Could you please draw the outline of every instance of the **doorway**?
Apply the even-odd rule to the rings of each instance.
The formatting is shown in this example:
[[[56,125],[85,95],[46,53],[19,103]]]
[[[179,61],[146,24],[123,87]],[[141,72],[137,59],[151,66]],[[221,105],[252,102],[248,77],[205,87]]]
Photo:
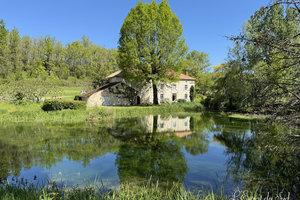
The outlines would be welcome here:
[[[137,96],[137,105],[140,105],[141,101],[141,100],[140,96]]]
[[[173,102],[177,100],[177,95],[178,94],[174,93],[172,95],[172,100]]]

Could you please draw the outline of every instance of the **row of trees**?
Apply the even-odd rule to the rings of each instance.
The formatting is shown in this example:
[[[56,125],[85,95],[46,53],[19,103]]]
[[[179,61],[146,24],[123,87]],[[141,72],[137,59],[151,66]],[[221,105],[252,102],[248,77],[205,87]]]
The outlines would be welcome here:
[[[46,79],[50,77],[66,80],[71,77],[78,79],[82,79],[87,78],[87,82],[92,82],[94,87],[101,85],[108,74],[120,68],[124,70],[124,74],[129,81],[133,81],[140,83],[145,83],[153,80],[154,86],[159,81],[163,81],[176,80],[178,74],[188,69],[191,76],[195,77],[197,80],[196,90],[205,93],[207,86],[204,84],[211,79],[207,69],[209,65],[209,59],[207,54],[202,52],[194,51],[187,53],[187,48],[182,35],[182,28],[177,17],[172,12],[167,2],[163,1],[160,5],[153,1],[151,4],[139,2],[125,20],[121,30],[121,36],[119,42],[119,50],[113,49],[107,49],[94,44],[84,35],[81,41],[77,41],[64,45],[59,41],[52,37],[48,36],[37,38],[31,38],[27,36],[20,37],[18,29],[14,28],[10,31],[6,29],[4,21],[0,20],[0,80],[7,79],[13,82],[28,78],[39,79]],[[135,34],[135,37],[128,38],[128,34]],[[156,20],[156,24],[151,24],[151,19]],[[136,24],[139,28],[131,30]],[[143,24],[139,21],[143,15]],[[135,21],[135,25],[130,22]]]
[[[258,110],[265,113],[276,116],[288,116],[294,123],[299,123],[300,95],[299,93],[300,89],[300,34],[299,30],[300,20],[299,2],[291,1],[278,1],[267,7],[263,7],[257,11],[251,17],[244,26],[242,34],[238,36],[230,37],[235,43],[235,47],[229,52],[228,62],[215,67],[216,79],[214,87],[214,94],[210,95],[206,102],[209,107],[214,109],[237,110],[244,110],[249,111]]]
[[[95,86],[99,85],[105,76],[117,69],[117,50],[113,49],[107,49],[94,44],[85,36],[83,36],[81,41],[77,41],[64,45],[60,42],[49,36],[42,37],[35,39],[26,36],[20,37],[18,29],[15,28],[10,31],[6,29],[4,21],[2,19],[0,22],[0,78],[10,78],[12,75],[15,80],[21,79],[25,73],[27,77],[34,78],[45,78],[49,76],[54,76],[60,79],[67,79],[70,77],[74,77],[78,79],[89,78],[92,80]]]

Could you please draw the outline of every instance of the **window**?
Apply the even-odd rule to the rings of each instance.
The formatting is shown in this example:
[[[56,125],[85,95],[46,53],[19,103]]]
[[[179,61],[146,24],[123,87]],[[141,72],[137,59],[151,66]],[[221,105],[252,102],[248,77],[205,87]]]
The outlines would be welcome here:
[[[188,126],[188,122],[186,120],[184,123],[184,126],[188,127],[186,126]]]
[[[188,99],[188,94],[185,94],[185,99]]]
[[[160,99],[163,99],[164,98],[164,94],[160,94]]]
[[[172,124],[173,127],[175,128],[177,124],[176,121],[173,121]]]
[[[164,128],[164,123],[160,123],[159,127],[162,128]]]
[[[172,84],[172,90],[176,90],[177,89],[177,85],[176,84]]]
[[[164,85],[161,84],[160,87],[161,91],[162,90],[164,89]]]
[[[188,90],[188,85],[185,85],[184,89],[187,90]]]

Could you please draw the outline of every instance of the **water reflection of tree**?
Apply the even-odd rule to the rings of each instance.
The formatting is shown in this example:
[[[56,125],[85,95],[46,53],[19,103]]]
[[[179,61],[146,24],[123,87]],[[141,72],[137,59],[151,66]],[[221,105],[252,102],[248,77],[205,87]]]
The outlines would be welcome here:
[[[20,150],[17,146],[6,143],[2,141],[0,141],[0,182],[5,181],[8,176],[12,174],[16,176],[18,176],[22,167],[26,167],[31,166],[32,160],[32,155],[30,151],[26,150]]]
[[[190,124],[191,134],[181,138],[176,136],[176,133],[172,132],[157,133],[157,117],[153,117],[151,123],[153,127],[150,129],[146,128],[140,119],[127,119],[117,120],[109,126],[105,124],[101,125],[83,124],[40,124],[36,123],[30,124],[8,124],[0,127],[0,177],[5,179],[11,174],[18,176],[22,168],[29,168],[36,166],[49,168],[66,158],[72,160],[82,162],[83,166],[88,165],[91,159],[98,157],[107,153],[118,153],[118,158],[116,162],[119,167],[120,177],[123,181],[126,177],[147,178],[151,177],[155,180],[182,182],[187,171],[187,166],[184,155],[181,150],[185,148],[187,152],[193,155],[197,155],[207,152],[209,143],[208,130],[213,123],[205,118],[198,116],[191,119]],[[134,162],[127,163],[128,158]]]
[[[227,147],[226,153],[229,157],[228,164],[228,169],[237,182],[242,181],[246,189],[252,190],[258,187],[262,190],[263,193],[268,193],[272,194],[282,192],[282,196],[287,195],[289,191],[293,197],[297,199],[300,197],[300,157],[299,138],[296,138],[287,133],[287,131],[278,127],[255,124],[252,129],[253,135],[236,131],[223,131],[215,136],[215,138]]]
[[[84,166],[89,163],[91,159],[98,157],[107,153],[113,153],[117,152],[120,144],[120,141],[108,134],[106,126],[93,126],[85,124],[22,124],[16,125],[12,125],[1,126],[0,131],[0,179],[5,180],[10,175],[19,176],[21,169],[26,168],[28,169],[35,165],[49,168],[58,162],[62,161],[64,157],[71,160],[82,162]]]
[[[208,116],[196,116],[190,118],[190,128],[192,132],[193,133],[189,136],[181,139],[181,145],[185,147],[186,151],[193,155],[197,155],[206,153],[208,151],[209,143],[210,143],[209,136],[209,129],[214,123],[214,121]]]
[[[190,122],[192,134],[182,138],[176,136],[176,132],[157,132],[157,117],[153,116],[153,129],[143,127],[141,123],[138,122],[138,119],[130,119],[119,121],[116,126],[112,130],[112,134],[123,142],[117,155],[116,164],[118,168],[119,177],[121,182],[134,180],[143,181],[151,179],[152,181],[169,182],[169,183],[176,182],[182,183],[187,170],[187,164],[184,155],[180,149],[184,148],[193,155],[197,155],[207,152],[209,143],[208,131],[204,131],[213,123],[206,124],[201,117],[191,118]],[[148,130],[153,130],[150,134]]]
[[[116,163],[118,167],[118,171],[121,182],[128,181],[135,179],[140,180],[147,180],[151,178],[151,180],[156,181],[158,180],[162,182],[180,182],[180,183],[184,180],[184,176],[187,171],[187,166],[185,158],[179,147],[174,143],[157,141],[153,141],[145,145],[126,144],[122,145],[117,156]]]
[[[152,181],[169,182],[181,182],[184,180],[184,176],[187,171],[187,165],[183,153],[180,151],[181,147],[175,142],[170,139],[170,134],[165,132],[161,133],[156,132],[157,128],[157,117],[147,119],[154,123],[150,123],[153,127],[151,128],[143,126],[143,123],[139,123],[139,119],[126,119],[118,122],[115,127],[111,130],[111,134],[112,134],[123,142],[119,150],[115,163],[118,168],[118,172],[121,182],[132,181],[148,181],[150,178]],[[149,132],[150,129],[154,132]]]
[[[148,180],[151,178],[152,181],[169,182],[183,182],[185,173],[187,172],[187,166],[184,154],[180,150],[180,146],[176,142],[169,140],[169,136],[165,133],[154,133],[151,138],[151,140],[147,140],[147,143],[144,143],[146,137],[148,139],[150,138],[142,135],[131,140],[125,142],[121,146],[117,155],[116,164],[118,167],[118,172],[121,182],[136,180]]]

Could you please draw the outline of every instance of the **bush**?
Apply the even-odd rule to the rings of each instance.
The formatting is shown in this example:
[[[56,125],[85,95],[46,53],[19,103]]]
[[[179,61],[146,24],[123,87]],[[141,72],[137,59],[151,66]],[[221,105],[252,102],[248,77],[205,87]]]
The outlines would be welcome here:
[[[77,95],[78,96],[75,96],[74,100],[76,100],[79,101],[77,100],[81,101],[82,99],[82,97]]]
[[[196,94],[195,96],[195,89],[193,85],[192,85],[190,89],[190,101],[193,102],[195,98]]]
[[[203,111],[203,105],[201,103],[193,102],[189,102],[185,103],[179,103],[179,106],[183,107],[185,112],[199,112]]]
[[[188,101],[185,99],[178,99],[178,101],[176,102],[181,103],[186,103]]]
[[[54,99],[56,100],[46,100],[43,105],[42,108],[44,111],[54,111],[68,109],[72,110],[85,109],[86,107],[86,102],[80,101],[74,101],[60,100]]]
[[[167,98],[163,98],[165,99],[160,100],[160,104],[171,104],[172,102]]]

